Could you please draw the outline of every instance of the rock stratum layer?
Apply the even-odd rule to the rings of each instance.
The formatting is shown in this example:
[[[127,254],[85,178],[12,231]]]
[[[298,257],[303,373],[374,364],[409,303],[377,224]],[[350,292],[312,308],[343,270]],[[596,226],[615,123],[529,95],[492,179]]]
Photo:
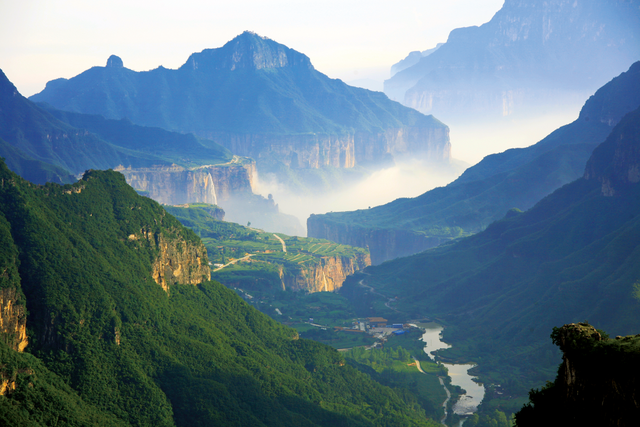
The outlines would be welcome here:
[[[24,301],[19,301],[20,292],[15,288],[4,288],[0,290],[0,336],[11,348],[17,351],[22,351],[28,346],[28,340],[26,332],[26,323],[27,319]],[[3,384],[2,389],[7,386]],[[0,390],[0,395],[3,394]]]
[[[123,174],[129,185],[162,204],[173,205],[192,203],[206,203],[214,205],[228,200],[234,196],[244,193],[252,193],[256,175],[255,162],[246,160],[241,164],[232,164],[208,166],[191,169],[187,169],[179,166],[143,168],[127,168],[119,167],[114,170]]]
[[[183,66],[174,71],[162,67],[146,72],[136,72],[124,67],[94,67],[69,80],[61,79],[49,82],[44,91],[32,97],[32,101],[45,102],[61,110],[90,114],[98,114],[110,119],[126,117],[136,124],[156,127],[179,132],[189,132],[211,139],[229,149],[235,154],[250,156],[258,160],[271,160],[296,168],[316,168],[325,166],[349,168],[362,162],[382,162],[390,156],[406,154],[447,162],[450,154],[448,127],[431,116],[426,116],[389,99],[383,94],[349,86],[316,71],[308,57],[273,41],[246,31],[222,47],[192,54]]]
[[[303,290],[310,292],[331,292],[339,290],[348,276],[370,265],[371,261],[369,256],[359,254],[354,257],[337,256],[335,257],[324,257],[320,258],[319,263],[315,265],[300,269],[299,271],[281,271],[282,288],[296,291]]]

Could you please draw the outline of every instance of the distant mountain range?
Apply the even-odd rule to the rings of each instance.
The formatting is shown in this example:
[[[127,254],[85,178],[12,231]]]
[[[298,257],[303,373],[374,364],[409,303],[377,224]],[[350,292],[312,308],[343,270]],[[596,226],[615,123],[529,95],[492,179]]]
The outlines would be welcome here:
[[[49,82],[42,92],[31,97],[31,101],[48,103],[58,109],[100,115],[110,119],[126,118],[139,125],[154,126],[177,132],[191,132],[201,137],[214,140],[236,154],[257,159],[258,167],[276,164],[294,168],[344,168],[389,161],[389,156],[404,155],[419,156],[439,162],[447,162],[450,155],[448,128],[432,116],[427,116],[389,100],[384,94],[348,86],[339,80],[334,80],[315,70],[308,57],[274,41],[246,31],[221,47],[192,54],[183,66],[174,71],[162,67],[146,72],[136,72],[124,67],[120,58],[111,57],[105,67],[94,67],[69,80],[60,79]]]
[[[506,0],[503,6],[489,22],[482,25],[452,30],[445,44],[428,56],[419,58],[415,54],[410,57],[419,60],[413,65],[398,72],[385,82],[385,93],[391,98],[427,114],[434,114],[448,123],[453,120],[482,120],[556,112],[580,102],[609,80],[623,71],[640,58],[640,10],[634,1],[622,0],[603,1],[597,0]]]
[[[527,210],[548,194],[582,175],[587,160],[596,146],[603,141],[624,115],[640,106],[640,61],[627,71],[598,90],[585,104],[577,120],[557,130],[535,145],[521,149],[513,149],[486,157],[478,164],[468,169],[456,180],[445,187],[435,189],[415,198],[399,199],[385,205],[365,210],[312,215],[308,220],[308,235],[370,249],[373,265],[401,256],[407,256],[438,245],[448,240],[478,232],[502,217],[511,208]]]

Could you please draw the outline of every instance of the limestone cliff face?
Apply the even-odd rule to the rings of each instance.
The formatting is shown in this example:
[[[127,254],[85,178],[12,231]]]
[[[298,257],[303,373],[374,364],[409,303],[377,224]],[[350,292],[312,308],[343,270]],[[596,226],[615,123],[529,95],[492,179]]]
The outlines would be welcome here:
[[[149,197],[162,204],[175,205],[190,203],[202,203],[215,204],[227,200],[236,193],[251,192],[254,185],[256,171],[254,162],[246,161],[240,164],[233,164],[206,166],[195,169],[186,169],[180,166],[149,168],[126,168],[120,167],[115,169],[123,174],[128,184],[138,191],[146,192]]]
[[[311,267],[302,269],[296,272],[287,272],[281,273],[281,277],[283,289],[300,290],[305,290],[311,292],[331,292],[340,289],[347,276],[370,265],[371,261],[369,255],[358,255],[355,257],[346,257],[342,256],[332,257],[322,257],[318,265]]]
[[[2,288],[0,291],[0,335],[5,342],[13,349],[20,352],[24,350],[28,344],[28,339],[26,333],[26,308],[24,303],[18,303],[19,294],[16,288]]]
[[[148,230],[142,230],[138,233],[127,236],[130,241],[134,240],[145,239],[155,245],[159,252],[152,266],[152,278],[168,293],[171,286],[176,284],[189,285],[196,285],[211,278],[211,274],[206,249],[202,243],[186,240],[177,233],[173,235],[171,231],[167,233],[154,233]]]
[[[198,136],[214,140],[234,153],[256,159],[275,159],[292,168],[316,169],[324,167],[351,168],[361,163],[382,161],[386,155],[411,155],[434,161],[446,161],[450,159],[451,147],[449,139],[449,129],[445,125],[435,127],[413,127],[391,128],[379,133],[358,132],[339,135],[315,134],[281,135],[255,134],[238,134],[218,132],[199,132]]]
[[[308,237],[320,238],[347,245],[369,249],[372,265],[378,265],[385,261],[400,257],[407,256],[435,247],[449,239],[434,237],[427,237],[408,230],[392,229],[367,229],[349,224],[328,222],[324,215],[311,215],[307,221]]]

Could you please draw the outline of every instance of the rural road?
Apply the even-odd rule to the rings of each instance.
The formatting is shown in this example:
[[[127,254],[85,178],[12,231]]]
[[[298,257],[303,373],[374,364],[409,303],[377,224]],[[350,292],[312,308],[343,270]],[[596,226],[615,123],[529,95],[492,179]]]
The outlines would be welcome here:
[[[237,262],[249,259],[254,254],[250,254],[246,256],[245,257],[234,260],[224,265],[213,270],[215,272],[220,270],[232,264],[234,264]]]
[[[283,252],[287,253],[286,246],[286,245],[283,239],[278,236],[279,235],[274,234],[275,237],[279,240],[280,240],[281,244],[282,244],[282,248]]]
[[[447,416],[447,412],[446,407],[451,395],[449,391],[445,385],[442,377],[438,377],[440,383],[443,387],[446,393],[447,397],[442,406],[443,406],[445,414],[443,418],[439,421],[444,425],[446,425],[445,423]],[[416,366],[421,373],[426,374],[422,369],[420,365],[420,363],[415,357],[413,358],[416,364]]]

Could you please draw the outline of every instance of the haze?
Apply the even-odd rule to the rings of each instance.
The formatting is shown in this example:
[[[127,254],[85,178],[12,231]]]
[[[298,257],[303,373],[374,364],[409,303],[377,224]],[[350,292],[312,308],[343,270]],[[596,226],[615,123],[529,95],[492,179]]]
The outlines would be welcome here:
[[[93,66],[103,66],[109,55],[116,54],[122,58],[126,67],[138,71],[153,69],[161,65],[167,68],[176,68],[183,64],[191,53],[220,46],[247,29],[284,44],[309,56],[316,69],[334,78],[350,81],[369,78],[380,82],[389,77],[389,67],[413,50],[424,50],[446,40],[452,28],[486,23],[503,4],[503,0],[455,0],[446,2],[431,0],[412,0],[400,2],[347,0],[300,1],[282,0],[264,2],[255,0],[219,1],[186,0],[181,2],[116,0],[108,2],[89,2],[78,0],[23,0],[19,2],[2,0],[0,6],[0,67],[23,95],[28,97],[42,90],[47,81],[61,77],[70,78]]]

